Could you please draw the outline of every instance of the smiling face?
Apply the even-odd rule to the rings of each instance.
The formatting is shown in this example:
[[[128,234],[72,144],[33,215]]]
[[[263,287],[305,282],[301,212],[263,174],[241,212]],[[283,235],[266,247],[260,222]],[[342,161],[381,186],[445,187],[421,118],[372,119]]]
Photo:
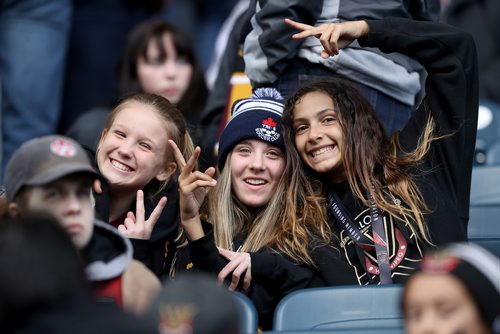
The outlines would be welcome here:
[[[285,167],[285,161],[283,152],[277,147],[263,141],[255,139],[249,139],[238,143],[232,150],[230,161],[232,189],[237,198],[246,206],[254,208],[265,206],[273,196]]]
[[[152,39],[149,43],[147,49],[147,59],[140,57],[137,64],[137,75],[139,83],[143,91],[147,93],[153,93],[167,98],[172,103],[177,105],[189,86],[193,72],[193,67],[185,57],[178,55],[173,43],[171,35],[168,33],[163,34],[163,41],[166,57],[163,61],[160,57],[160,51],[156,42]]]
[[[43,186],[37,186],[29,187],[25,204],[23,209],[46,212],[54,216],[70,236],[77,249],[81,249],[87,245],[91,237],[93,231],[94,211],[91,198],[91,178],[86,174],[75,174],[63,178]]]
[[[333,183],[337,183],[346,179],[342,156],[343,136],[335,105],[330,97],[324,93],[320,92],[310,92],[301,97],[293,110],[293,122],[292,126],[294,135],[296,149],[304,163],[313,170],[324,175]]]
[[[448,274],[440,274],[418,273],[413,279],[408,282],[404,299],[406,333],[412,334],[428,333],[445,334],[461,333],[466,334],[472,333],[479,334],[491,332],[486,327],[481,317],[478,309],[472,298],[462,283],[456,278]]]
[[[175,170],[175,162],[167,163],[168,128],[166,121],[159,116],[153,107],[139,102],[135,101],[125,104],[117,114],[109,128],[105,129],[98,146],[97,155],[97,163],[100,171],[107,180],[113,190],[128,191],[134,193],[145,186],[154,178],[160,181],[166,181]]]

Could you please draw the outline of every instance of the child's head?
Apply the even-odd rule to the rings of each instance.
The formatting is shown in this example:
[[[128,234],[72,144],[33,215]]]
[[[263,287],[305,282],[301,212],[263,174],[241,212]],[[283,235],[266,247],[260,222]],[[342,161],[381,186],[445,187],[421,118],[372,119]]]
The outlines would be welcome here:
[[[67,137],[53,135],[33,139],[25,143],[16,151],[6,167],[6,192],[9,203],[8,210],[10,215],[15,216],[32,211],[47,212],[55,217],[71,237],[75,245],[81,249],[88,243],[93,231],[94,212],[91,194],[93,180],[97,179],[97,174],[93,168],[84,149],[78,144]]]
[[[4,268],[0,271],[0,332],[5,333],[19,332],[11,330],[17,328],[23,328],[33,315],[43,310],[47,310],[61,302],[66,305],[67,301],[81,297],[90,297],[90,291],[80,256],[69,237],[52,216],[38,213],[26,214],[21,217],[7,218],[0,222],[0,262]]]
[[[129,191],[134,193],[138,190],[150,185],[156,189],[149,189],[154,192],[161,190],[170,180],[176,169],[176,165],[168,142],[169,138],[176,143],[185,157],[190,155],[193,151],[193,144],[190,136],[186,129],[186,124],[182,115],[175,106],[166,99],[159,95],[142,93],[128,97],[116,106],[109,116],[97,147],[97,163],[100,171],[110,184],[111,189]]]
[[[233,104],[232,116],[222,134],[219,143],[219,167],[222,171],[221,178],[223,184],[225,178],[230,180],[232,192],[241,203],[249,207],[261,207],[267,205],[271,198],[275,193],[285,168],[285,149],[281,131],[281,116],[283,109],[283,99],[275,89],[258,89],[251,98],[237,101]]]
[[[149,312],[150,317],[157,323],[160,333],[225,334],[240,333],[240,314],[238,304],[234,296],[227,289],[218,285],[213,277],[205,273],[196,272],[194,273],[188,272],[178,276],[175,280],[166,282],[162,291],[153,302]]]
[[[162,20],[152,20],[140,24],[132,30],[128,38],[122,60],[120,77],[121,94],[129,94],[133,92],[142,92],[158,94],[166,98],[172,103],[178,106],[187,117],[198,103],[203,103],[207,94],[204,78],[203,71],[196,59],[194,48],[188,36],[178,28]]]
[[[346,179],[346,173],[350,170],[353,175],[356,167],[379,162],[379,154],[383,145],[389,146],[383,127],[371,105],[358,91],[353,84],[346,80],[335,78],[305,85],[297,90],[287,101],[283,116],[283,123],[285,130],[285,140],[287,147],[294,147],[304,164],[315,172],[326,175],[332,182],[339,182]],[[291,149],[289,153],[293,154],[295,150]]]
[[[421,270],[413,275],[407,283],[404,290],[402,303],[407,333],[492,333],[492,329],[500,330],[500,261],[496,257],[477,245],[461,243],[463,244],[453,244],[441,250],[430,253],[425,256],[421,264]]]

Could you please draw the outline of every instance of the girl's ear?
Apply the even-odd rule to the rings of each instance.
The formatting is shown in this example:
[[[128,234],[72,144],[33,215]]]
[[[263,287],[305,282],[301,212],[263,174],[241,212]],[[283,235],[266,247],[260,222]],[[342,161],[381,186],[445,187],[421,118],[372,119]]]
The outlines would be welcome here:
[[[157,176],[156,174],[156,179],[159,181],[166,181],[173,175],[177,168],[177,166],[175,162],[169,162],[165,167]]]
[[[17,203],[13,202],[8,205],[8,213],[10,217],[15,217],[19,216],[20,212],[21,212],[20,208]]]

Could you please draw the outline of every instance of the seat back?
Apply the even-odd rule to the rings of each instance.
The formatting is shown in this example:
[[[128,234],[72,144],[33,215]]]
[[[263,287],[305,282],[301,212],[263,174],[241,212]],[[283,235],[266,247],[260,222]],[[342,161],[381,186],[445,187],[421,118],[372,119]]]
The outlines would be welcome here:
[[[278,304],[274,316],[274,331],[311,330],[347,330],[351,329],[366,330],[381,328],[391,328],[398,332],[403,332],[403,324],[400,309],[400,296],[402,289],[401,285],[372,285],[368,286],[345,286],[305,289],[294,292],[288,295]]]
[[[476,146],[474,160],[474,165],[497,164],[499,163],[498,157],[498,148],[494,150],[495,143],[500,143],[500,104],[494,102],[489,100],[481,99],[478,112],[478,126],[476,140]],[[493,154],[494,156],[490,157],[488,156]]]
[[[470,205],[470,217],[468,225],[468,236],[469,242],[478,244],[500,257],[500,165],[498,166],[479,166],[474,168],[472,172],[471,194]]]
[[[233,292],[234,297],[237,302],[240,315],[240,334],[252,334],[257,333],[258,329],[258,314],[256,309],[252,301],[248,297],[243,294],[239,292]],[[215,303],[213,307],[218,307]]]

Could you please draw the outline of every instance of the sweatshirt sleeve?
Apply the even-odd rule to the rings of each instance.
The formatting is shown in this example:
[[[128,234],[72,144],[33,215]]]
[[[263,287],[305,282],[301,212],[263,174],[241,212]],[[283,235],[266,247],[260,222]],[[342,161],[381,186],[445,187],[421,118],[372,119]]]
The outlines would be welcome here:
[[[258,253],[251,253],[251,261],[252,279],[259,284],[267,285],[276,289],[277,295],[283,295],[295,290],[309,287],[314,278],[314,273],[312,269],[304,265],[299,265],[290,261],[280,254],[260,252]]]
[[[290,291],[308,286],[313,278],[313,271],[306,267],[297,265],[288,260],[280,254],[263,252],[257,253],[250,253],[251,258],[252,284],[266,285],[280,290],[283,294]],[[219,253],[214,241],[212,230],[203,237],[194,241],[189,241],[190,254],[194,265],[200,269],[217,275],[225,266],[229,261],[222,257]],[[226,281],[230,284],[230,278]]]
[[[425,87],[426,99],[413,114],[405,128],[401,132],[400,141],[404,150],[411,150],[416,146],[429,112],[433,117],[436,123],[437,134],[445,137],[433,142],[425,168],[434,172],[428,179],[443,191],[443,195],[449,196],[454,203],[460,217],[461,229],[466,232],[467,227],[472,165],[477,127],[478,101],[478,70],[476,50],[473,38],[468,34],[449,25],[394,18],[387,18],[379,21],[367,21],[371,30],[367,37],[359,40],[362,46],[378,47],[384,52],[399,52],[414,58],[424,66],[428,74]]]
[[[192,241],[188,241],[189,245],[191,259],[196,267],[204,271],[212,273],[216,275],[220,272],[228,262],[227,260],[220,255],[214,241],[213,230],[209,230],[202,238]]]
[[[314,25],[322,10],[323,0],[268,0],[266,1],[256,1],[256,12],[251,19],[251,24],[252,28],[245,38],[244,47],[245,72],[254,86],[274,82],[280,75],[290,60],[294,58],[298,52],[301,41],[291,39],[292,34],[296,33],[296,29],[289,27],[284,23],[284,19],[287,18],[307,24]]]

